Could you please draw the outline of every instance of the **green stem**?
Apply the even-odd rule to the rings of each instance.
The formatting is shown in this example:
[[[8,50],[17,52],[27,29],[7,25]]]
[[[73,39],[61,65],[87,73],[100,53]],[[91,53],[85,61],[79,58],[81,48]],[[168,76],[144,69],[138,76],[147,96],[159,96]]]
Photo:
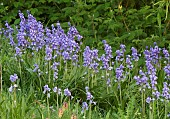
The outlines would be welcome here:
[[[20,78],[20,84],[23,84],[21,83],[22,79],[22,71],[21,67],[22,69],[21,64],[21,60],[19,58],[19,66]]]
[[[42,87],[41,82],[41,80],[39,75],[38,73],[38,78],[40,83],[40,87],[41,87]],[[42,89],[40,88],[40,92]]]
[[[14,103],[14,107],[15,106],[17,105],[16,92],[16,87],[14,87],[14,101],[13,99]],[[15,85],[14,83],[13,85]]]
[[[49,85],[51,81],[50,77],[51,73],[51,72],[50,68],[51,64],[50,60],[48,64],[49,65],[48,68],[48,73]]]
[[[115,94],[118,104],[120,104],[119,99],[114,89],[113,92]]]
[[[93,76],[93,72],[92,75],[92,89],[93,87],[93,82],[94,84]]]
[[[88,88],[90,85],[90,69],[88,67]]]
[[[154,110],[155,103],[154,105],[155,101],[153,100],[152,113],[153,117],[152,115],[152,119],[154,119],[154,114],[155,108]]]
[[[13,95],[12,97],[12,114],[11,112],[12,119],[15,118],[13,116],[14,112],[14,108],[13,101]]]
[[[92,112],[91,107],[91,102],[89,105],[89,118],[87,119],[91,119],[91,110]]]
[[[62,61],[61,63],[62,59],[60,54],[60,70],[61,72],[61,68],[62,64],[61,66]]]
[[[57,94],[57,111],[59,108],[58,97],[58,91]]]
[[[70,112],[71,111],[70,108],[71,107],[70,103],[71,97],[69,97],[68,106],[68,111]]]
[[[108,81],[107,76],[107,69],[105,73],[106,81],[106,85],[107,83],[107,79]],[[109,93],[108,89],[108,85],[107,88],[107,95]]]
[[[149,104],[149,119],[153,119],[152,114],[151,104]]]
[[[68,65],[66,60],[66,64],[65,75],[66,73],[65,77],[67,74],[67,69],[68,71],[67,67],[68,68],[67,64]]]
[[[50,111],[49,104],[48,93],[47,95],[47,102],[48,108],[47,106],[48,110],[48,118],[50,119]]]
[[[0,87],[1,93],[2,95],[2,89],[3,91],[2,84],[2,65],[0,63],[0,82],[1,84],[0,85],[1,89]]]
[[[121,83],[120,86],[120,98],[121,108],[122,106],[122,98],[121,87]],[[120,82],[119,81],[119,83],[120,83]]]
[[[145,94],[142,88],[142,118],[145,118]]]
[[[157,115],[158,113],[158,119],[159,117],[159,104],[157,99],[157,113],[158,111]]]
[[[166,99],[165,102],[165,117],[164,118],[166,119],[167,115],[167,108]]]
[[[146,98],[145,100],[146,96],[144,91],[144,116],[145,114],[145,108],[146,108],[145,106],[146,102],[145,104],[146,100]]]

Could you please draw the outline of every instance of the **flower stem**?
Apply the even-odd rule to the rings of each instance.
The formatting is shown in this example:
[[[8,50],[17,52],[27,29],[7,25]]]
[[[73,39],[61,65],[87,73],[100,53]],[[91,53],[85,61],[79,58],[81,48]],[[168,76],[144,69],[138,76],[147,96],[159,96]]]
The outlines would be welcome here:
[[[157,99],[157,109],[158,119],[159,117],[159,104]]]
[[[91,110],[92,112],[91,107],[91,102],[89,105],[89,119],[91,119]]]
[[[57,95],[57,111],[59,108],[58,97],[58,92]]]
[[[49,60],[48,67],[48,71],[49,75],[48,73],[49,85],[51,81],[50,77],[51,73],[50,71],[51,63]]]
[[[167,115],[167,104],[165,99],[165,117],[164,118],[166,119]]]
[[[3,91],[2,84],[2,65],[0,63],[0,87],[1,93],[2,95],[2,89]]]
[[[122,96],[121,89],[121,85],[119,81],[119,83],[120,89],[119,87],[120,91],[120,98],[121,108],[122,106]]]
[[[90,85],[90,69],[88,67],[88,88]]]
[[[142,115],[143,117],[141,118],[145,118],[145,94],[142,88]]]
[[[47,106],[48,110],[48,118],[50,119],[50,111],[49,104],[48,93],[47,95],[47,102],[48,108]]]

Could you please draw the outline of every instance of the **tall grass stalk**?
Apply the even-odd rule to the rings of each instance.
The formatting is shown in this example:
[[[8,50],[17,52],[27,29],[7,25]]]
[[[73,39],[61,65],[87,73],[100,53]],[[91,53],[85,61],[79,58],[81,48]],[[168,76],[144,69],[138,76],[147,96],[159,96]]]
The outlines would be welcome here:
[[[0,91],[2,95],[2,90],[3,90],[2,85],[2,65],[0,63],[0,89],[1,91]]]
[[[121,87],[121,83],[119,81],[119,89],[120,95],[120,99],[121,109],[122,107],[122,94]]]
[[[92,112],[91,105],[91,101],[89,104],[89,117],[87,118],[91,119]]]
[[[106,81],[106,85],[107,83],[108,78],[107,75],[107,69],[105,73]],[[109,93],[108,86],[107,87],[107,95]]]
[[[158,119],[160,114],[159,109],[159,103],[157,99],[157,111]]]
[[[94,81],[93,76],[94,78],[94,73],[92,73],[92,89],[93,87]]]
[[[47,104],[48,112],[47,110],[48,116],[49,119],[50,119],[50,111],[49,100],[48,93],[47,95]]]
[[[21,59],[20,58],[18,59],[19,63],[19,67],[20,79],[21,85],[22,83],[22,70],[21,63]]]
[[[150,103],[149,105],[149,119],[153,119],[152,111],[152,107]]]
[[[90,69],[88,67],[88,87],[90,87]]]
[[[165,114],[164,119],[168,118],[167,117],[167,102],[166,99],[164,105],[165,103]]]
[[[154,119],[155,115],[154,116],[155,112],[155,101],[153,99],[152,110],[152,118]]]
[[[57,93],[57,111],[59,108],[59,103],[58,100],[59,102],[58,98],[59,99],[58,95],[58,91]]]
[[[67,72],[68,74],[68,64],[66,60],[65,65],[65,70],[64,75],[64,79],[67,79],[67,74],[68,76]]]
[[[141,97],[142,101],[142,115],[144,119],[145,119],[145,93],[143,88],[142,91],[142,99]]]

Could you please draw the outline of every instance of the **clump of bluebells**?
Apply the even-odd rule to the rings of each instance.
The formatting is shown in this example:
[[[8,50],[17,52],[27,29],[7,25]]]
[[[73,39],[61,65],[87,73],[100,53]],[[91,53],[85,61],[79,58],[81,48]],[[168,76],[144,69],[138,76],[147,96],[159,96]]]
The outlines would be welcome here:
[[[145,102],[149,104],[156,100],[170,101],[170,86],[169,82],[170,78],[170,58],[169,51],[165,48],[159,48],[155,42],[154,47],[149,47],[145,49],[142,55],[138,53],[137,49],[133,47],[131,49],[131,54],[126,54],[126,46],[123,44],[120,45],[120,49],[115,52],[116,56],[114,58],[112,48],[105,40],[102,41],[104,45],[104,49],[105,53],[100,55],[100,51],[96,49],[86,46],[84,50],[81,50],[82,38],[77,29],[68,22],[69,28],[67,34],[62,28],[59,22],[50,26],[52,28],[44,27],[42,23],[38,21],[27,11],[28,16],[29,17],[25,18],[24,14],[19,11],[19,16],[21,21],[19,25],[14,29],[18,30],[15,33],[13,28],[6,22],[5,24],[6,28],[1,30],[5,37],[9,39],[9,43],[13,48],[15,53],[15,57],[20,58],[25,55],[31,54],[31,57],[40,56],[40,59],[34,59],[34,64],[32,64],[33,69],[32,72],[37,73],[41,81],[44,81],[45,86],[40,88],[44,88],[43,93],[47,95],[47,101],[50,96],[51,90],[58,95],[62,95],[70,99],[72,99],[74,95],[70,90],[70,87],[66,88],[62,91],[60,88],[56,87],[51,88],[49,87],[54,86],[61,81],[63,83],[68,77],[63,76],[65,71],[67,76],[72,70],[72,66],[79,66],[83,61],[82,70],[94,71],[97,78],[100,77],[106,78],[106,82],[107,86],[111,89],[118,85],[119,90],[121,96],[121,81],[126,81],[129,77],[132,82],[136,82],[137,88],[139,88],[142,93],[146,93]],[[86,98],[84,102],[82,102],[82,113],[89,109],[92,104],[96,105],[96,103],[92,94],[89,90],[89,88],[93,90],[89,85],[85,88]],[[10,76],[11,86],[9,89],[9,93],[13,91],[13,89],[17,87],[16,83],[18,79],[17,73]],[[142,56],[143,54],[144,60],[144,64],[139,68],[138,66],[139,60]],[[52,76],[53,80],[52,85],[45,78]],[[163,76],[159,79],[160,71],[163,71]],[[158,80],[162,80],[163,84],[159,84]],[[70,68],[70,72],[67,72],[66,68]],[[99,78],[98,82],[103,81]],[[44,66],[42,70],[40,65]],[[96,84],[96,88],[98,88],[97,82]],[[134,70],[137,73],[133,73]],[[89,75],[92,72],[88,72]],[[92,76],[87,78],[93,78]],[[105,75],[105,77],[100,75]],[[103,83],[99,83],[100,85]]]
[[[97,49],[91,50],[89,46],[86,46],[86,47],[83,53],[83,59],[84,63],[83,61],[83,66],[88,67],[90,69],[92,69],[96,72],[98,72],[98,68],[100,59],[99,60],[98,54],[98,50]]]
[[[102,54],[101,58],[100,59],[102,62],[102,69],[108,70],[112,70],[113,68],[114,67],[110,66],[111,59],[113,58],[112,54],[112,50],[111,46],[108,45],[106,41],[106,40],[101,41],[103,42],[104,46],[105,54]]]

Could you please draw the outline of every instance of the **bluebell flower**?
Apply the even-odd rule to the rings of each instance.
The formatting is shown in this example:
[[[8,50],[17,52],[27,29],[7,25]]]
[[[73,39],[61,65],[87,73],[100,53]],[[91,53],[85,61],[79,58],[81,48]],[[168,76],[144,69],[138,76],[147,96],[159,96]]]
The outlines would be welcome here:
[[[54,71],[58,71],[58,68],[57,68],[60,64],[61,63],[57,62],[54,61],[52,65],[53,66],[51,66]]]
[[[49,61],[50,60],[52,59],[52,49],[48,46],[46,46],[46,53],[45,60]]]
[[[110,87],[111,87],[111,81],[109,77],[107,80],[107,86]]]
[[[82,37],[74,26],[73,25],[72,27],[70,23],[67,24],[70,26],[68,31],[67,34],[67,35],[69,38],[73,38],[77,37],[78,42],[79,41],[84,37]]]
[[[121,44],[120,47],[123,52],[127,51],[126,50],[126,46],[123,44]]]
[[[15,47],[15,52],[16,50],[15,56],[17,56],[21,57],[22,53],[21,49],[19,47]]]
[[[165,78],[168,80],[170,80],[170,64],[168,64],[164,67],[164,71],[166,75]]]
[[[114,60],[119,61],[123,61],[124,59],[124,52],[121,50],[116,50],[116,59]]]
[[[130,71],[133,67],[131,60],[131,56],[129,55],[127,55],[126,58],[126,63],[128,69],[129,67]]]
[[[61,93],[61,89],[56,87],[54,87],[53,89],[53,93],[54,92],[60,95]]]
[[[7,29],[5,30],[3,30],[4,35],[8,38],[10,39],[10,43],[9,43],[11,46],[15,46],[15,43],[13,39],[15,38],[13,36],[14,30],[8,23],[7,21],[5,24],[5,25]],[[1,30],[0,29],[0,31],[1,31]]]
[[[71,93],[68,88],[66,89],[64,89],[64,94],[65,96],[70,97],[71,95]]]
[[[165,83],[164,81],[163,86],[162,93],[162,97],[166,99],[167,100],[169,100],[170,98],[170,91],[169,93],[170,90],[166,81]]]
[[[106,41],[106,40],[101,41],[103,42],[104,46],[105,54],[102,54],[101,58],[99,59],[102,61],[103,67],[102,65],[103,69],[110,70],[109,62],[110,62],[113,57],[112,54],[112,50],[111,46],[108,45]]]
[[[43,94],[44,93],[45,95],[46,92],[49,93],[51,89],[47,86],[49,85],[45,85],[44,88]]]
[[[62,53],[62,54],[64,61],[72,59],[71,58],[69,52],[65,51]]]
[[[88,110],[88,106],[87,102],[83,102],[82,105],[82,112],[83,114],[85,110]]]
[[[152,94],[157,98],[155,99],[159,99],[161,95],[161,93],[160,92],[156,90],[156,92],[155,90]]]
[[[33,71],[34,72],[38,71],[39,68],[38,64],[34,64],[35,69],[34,67]]]
[[[139,60],[139,56],[136,49],[133,47],[131,48],[132,52],[132,60],[137,61]]]
[[[90,91],[89,90],[89,87],[87,85],[85,88],[86,92]]]
[[[149,103],[153,100],[152,99],[151,97],[147,97],[146,102]]]
[[[93,98],[93,97],[90,92],[86,92],[87,100],[92,100]]]
[[[13,74],[15,75],[11,75],[10,78],[11,82],[15,82],[18,78],[17,74]]]
[[[169,61],[170,61],[170,55],[168,51],[168,49],[167,51],[164,47],[163,49],[163,53],[165,58]]]
[[[12,92],[14,87],[11,85],[9,89],[9,92]]]
[[[96,72],[98,72],[98,65],[99,67],[98,60],[99,62],[98,54],[98,50],[94,49],[95,50],[91,50],[89,46],[86,46],[86,47],[83,53],[83,60],[84,58],[83,66],[87,67],[94,70]]]
[[[86,100],[88,100],[91,104],[93,104],[91,103],[95,104],[97,103],[93,101],[93,97],[94,99],[93,95],[89,92],[89,87],[87,86],[85,87],[86,93]]]
[[[115,73],[116,71],[116,78],[119,82],[121,79],[124,79],[124,69],[123,71],[124,67],[122,64],[117,68],[116,67]]]

